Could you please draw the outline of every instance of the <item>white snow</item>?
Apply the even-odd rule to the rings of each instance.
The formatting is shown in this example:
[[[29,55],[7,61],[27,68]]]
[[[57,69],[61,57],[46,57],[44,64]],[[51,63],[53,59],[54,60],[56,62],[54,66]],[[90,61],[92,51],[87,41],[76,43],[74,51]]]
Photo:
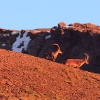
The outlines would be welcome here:
[[[2,44],[1,46],[6,46],[6,44]]]
[[[13,32],[10,34],[14,35],[18,34],[18,32]]]
[[[27,46],[30,40],[31,40],[29,35],[27,38],[27,36],[28,32],[26,32],[24,33],[22,38],[20,38],[21,32],[19,32],[19,36],[17,37],[15,42],[13,43],[12,47],[12,51],[21,52],[22,52],[22,49],[26,50],[27,48]],[[23,46],[20,48],[17,47],[23,42],[24,42],[24,46]]]
[[[4,37],[9,36],[9,34],[3,34]]]
[[[51,35],[49,35],[44,38],[46,39],[51,38]]]
[[[65,26],[62,28],[76,28],[73,26]]]

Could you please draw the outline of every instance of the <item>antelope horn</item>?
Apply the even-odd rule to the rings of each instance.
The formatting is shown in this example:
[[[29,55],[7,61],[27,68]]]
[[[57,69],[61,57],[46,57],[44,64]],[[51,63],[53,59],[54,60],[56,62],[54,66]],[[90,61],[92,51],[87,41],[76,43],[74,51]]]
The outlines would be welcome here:
[[[52,45],[56,45],[58,48],[59,49],[60,49],[59,45],[55,43]]]
[[[86,55],[86,59],[89,59],[89,55],[85,53],[84,54]]]

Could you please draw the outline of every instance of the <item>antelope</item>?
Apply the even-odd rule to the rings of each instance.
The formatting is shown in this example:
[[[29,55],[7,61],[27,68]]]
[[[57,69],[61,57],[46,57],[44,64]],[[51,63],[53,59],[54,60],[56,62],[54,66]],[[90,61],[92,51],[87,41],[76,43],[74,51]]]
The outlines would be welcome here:
[[[89,60],[88,62],[89,56],[85,53],[84,53],[86,57],[82,59],[68,59],[65,63],[65,65],[70,66],[76,67],[79,68],[84,64],[87,63],[85,64],[89,64]]]
[[[58,55],[58,54],[62,54],[62,52],[58,44],[54,43],[53,45],[58,47],[58,50],[54,51],[53,51],[50,53],[45,53],[46,55],[46,59],[50,59],[54,61],[55,61]]]

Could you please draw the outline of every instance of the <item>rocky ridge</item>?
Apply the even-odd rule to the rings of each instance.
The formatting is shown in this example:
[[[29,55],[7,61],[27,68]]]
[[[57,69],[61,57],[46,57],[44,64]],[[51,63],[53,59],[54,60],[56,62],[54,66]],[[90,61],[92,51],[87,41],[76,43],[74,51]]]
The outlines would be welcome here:
[[[76,23],[67,25],[63,22],[59,22],[58,25],[51,28],[38,29],[30,30],[19,30],[21,31],[16,30],[12,30],[0,29],[0,48],[17,52],[19,52],[27,54],[38,57],[45,58],[45,53],[50,52],[51,52],[53,47],[52,48],[53,43],[58,43],[63,53],[62,55],[58,55],[56,62],[64,64],[67,59],[70,58],[82,58],[84,57],[84,53],[87,53],[89,56],[89,65],[82,66],[82,69],[90,71],[99,72],[100,72],[100,34],[100,26],[95,25],[90,23],[84,24]]]

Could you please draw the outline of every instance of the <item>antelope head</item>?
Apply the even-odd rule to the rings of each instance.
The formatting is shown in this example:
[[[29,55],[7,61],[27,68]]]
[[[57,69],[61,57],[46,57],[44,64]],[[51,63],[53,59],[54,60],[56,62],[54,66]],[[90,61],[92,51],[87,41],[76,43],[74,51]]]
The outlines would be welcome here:
[[[86,57],[84,59],[86,64],[89,64],[89,55],[85,53],[84,53]]]

